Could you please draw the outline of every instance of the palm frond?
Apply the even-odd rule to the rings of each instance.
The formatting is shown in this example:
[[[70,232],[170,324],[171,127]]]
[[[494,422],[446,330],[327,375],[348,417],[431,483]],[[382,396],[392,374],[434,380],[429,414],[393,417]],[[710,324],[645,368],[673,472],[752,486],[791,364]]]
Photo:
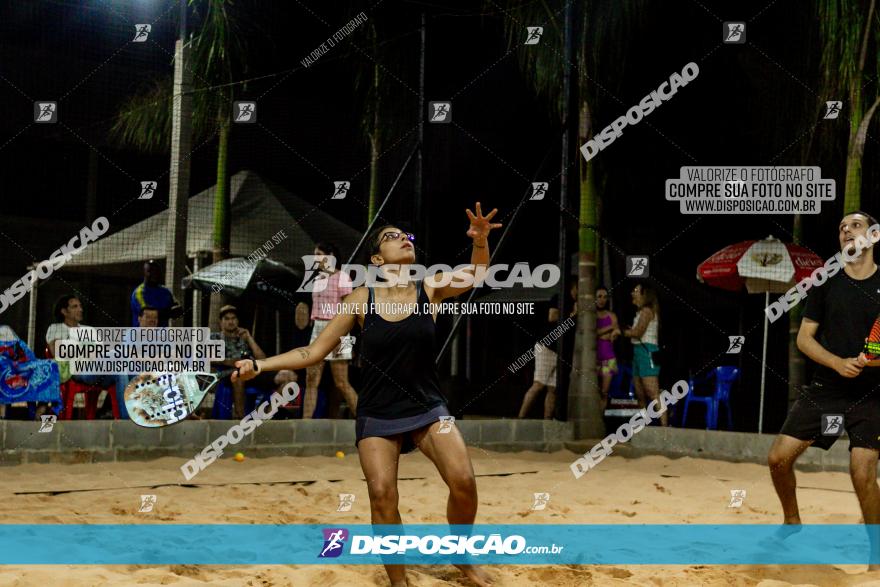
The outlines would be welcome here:
[[[138,148],[150,152],[166,152],[170,147],[173,80],[169,76],[157,80],[146,90],[132,96],[120,107],[113,125],[110,130],[110,140],[121,146]]]
[[[861,0],[820,0],[818,5],[819,31],[823,43],[820,66],[824,88],[833,95],[848,96],[854,84],[860,82],[862,74],[858,68],[867,11],[867,3]],[[875,56],[872,67],[875,73],[877,69],[877,60]]]
[[[356,50],[352,55],[354,59],[354,88],[359,98],[358,118],[363,136],[368,140],[372,134],[379,133],[381,142],[406,131],[415,123],[416,97],[404,84],[412,88],[417,88],[418,74],[419,39],[416,34],[397,34],[392,30],[380,29],[372,19],[364,25],[364,35],[358,45],[368,56]],[[374,124],[376,115],[381,122],[377,130]]]
[[[189,65],[193,75],[193,90],[192,124],[194,141],[214,133],[218,127],[218,116],[229,116],[236,86],[228,85],[246,70],[240,23],[247,21],[242,11],[233,10],[235,4],[229,0],[207,0],[204,18],[199,19],[199,8],[204,3],[189,0],[199,23],[196,33],[193,37]],[[144,90],[136,93],[122,104],[110,132],[110,139],[122,146],[133,147],[155,152],[169,151],[170,146],[173,81],[170,75],[154,82]]]
[[[547,101],[555,117],[562,120],[562,87],[563,71],[566,66],[564,54],[564,11],[569,0],[537,0],[515,6],[501,12],[508,49],[515,52],[520,67],[536,94]],[[645,13],[645,0],[620,0],[612,2],[584,2],[575,4],[573,29],[574,41],[573,67],[579,95],[586,99],[594,96],[597,90],[592,80],[613,78],[622,76],[609,76],[604,70],[620,72],[626,53],[626,45],[619,40],[636,30]],[[544,32],[536,45],[524,45],[529,26],[542,26]]]

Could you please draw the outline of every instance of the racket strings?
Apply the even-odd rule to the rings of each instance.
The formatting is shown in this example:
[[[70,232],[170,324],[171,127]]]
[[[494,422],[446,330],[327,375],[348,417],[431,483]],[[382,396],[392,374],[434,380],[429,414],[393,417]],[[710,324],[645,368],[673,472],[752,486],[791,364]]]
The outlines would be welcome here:
[[[191,411],[186,396],[181,390],[181,385],[174,373],[163,373],[137,385],[136,388],[143,391],[150,396],[151,402],[143,402],[147,398],[142,398],[142,407],[150,419],[163,419],[170,415],[177,419],[184,417]],[[172,391],[171,397],[167,396],[167,391]]]

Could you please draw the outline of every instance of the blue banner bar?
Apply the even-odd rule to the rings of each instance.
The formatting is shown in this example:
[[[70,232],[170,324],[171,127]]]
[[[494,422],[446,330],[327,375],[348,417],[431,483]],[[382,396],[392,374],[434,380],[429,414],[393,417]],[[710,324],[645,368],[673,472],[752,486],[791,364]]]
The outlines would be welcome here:
[[[610,564],[703,565],[726,564],[880,564],[880,526],[850,525],[806,525],[798,527],[770,525],[500,525],[451,526],[442,524],[391,526],[351,525],[188,525],[166,524],[115,525],[20,525],[0,524],[0,564],[136,564],[153,565],[186,564],[244,565],[257,564],[371,564],[394,563],[419,564]]]

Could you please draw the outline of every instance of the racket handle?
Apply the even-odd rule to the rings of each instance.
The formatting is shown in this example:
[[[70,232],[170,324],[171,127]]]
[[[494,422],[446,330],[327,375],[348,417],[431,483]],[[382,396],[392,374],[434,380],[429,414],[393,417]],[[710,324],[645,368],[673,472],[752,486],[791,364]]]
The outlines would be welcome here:
[[[878,317],[872,326],[868,339],[866,340],[863,352],[868,360],[872,360],[880,358],[880,317]]]
[[[239,369],[236,367],[228,369],[218,372],[217,375],[218,379],[224,378],[234,373],[239,373]],[[261,373],[257,366],[256,359],[251,358],[249,359],[252,363],[253,371],[258,374]]]

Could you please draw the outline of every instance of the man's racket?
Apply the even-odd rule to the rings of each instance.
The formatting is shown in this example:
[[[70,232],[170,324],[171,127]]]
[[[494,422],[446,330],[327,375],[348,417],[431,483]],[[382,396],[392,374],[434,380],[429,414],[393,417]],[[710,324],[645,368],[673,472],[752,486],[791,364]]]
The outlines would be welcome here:
[[[874,322],[869,335],[865,342],[863,352],[868,361],[880,359],[880,316]]]
[[[143,427],[158,427],[169,426],[185,419],[198,408],[206,394],[225,378],[238,370],[234,368],[215,373],[205,373],[185,372],[181,373],[157,372],[143,374],[134,378],[125,389],[124,401],[131,420],[136,424]]]

